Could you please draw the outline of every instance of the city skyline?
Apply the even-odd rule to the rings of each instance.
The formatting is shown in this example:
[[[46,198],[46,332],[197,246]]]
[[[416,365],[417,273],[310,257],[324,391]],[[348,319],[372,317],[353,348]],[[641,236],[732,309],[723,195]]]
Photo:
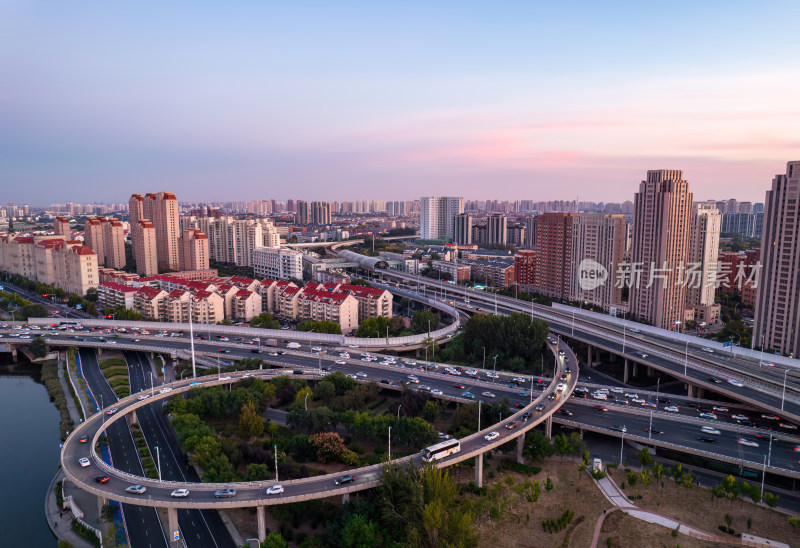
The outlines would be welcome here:
[[[800,93],[800,76],[793,59],[798,39],[793,33],[775,33],[775,22],[791,20],[797,7],[787,2],[762,6],[717,3],[658,6],[547,6],[512,4],[503,9],[448,4],[389,7],[352,3],[309,10],[244,3],[235,11],[198,6],[187,21],[183,8],[148,4],[124,7],[96,4],[62,7],[27,1],[11,8],[6,29],[14,54],[1,57],[8,81],[0,121],[5,129],[3,183],[8,202],[31,201],[31,189],[54,200],[113,200],[142,185],[169,189],[189,200],[257,197],[260,193],[286,200],[299,194],[330,202],[346,190],[367,199],[412,197],[430,193],[475,197],[557,199],[623,201],[636,191],[642,172],[653,169],[683,170],[699,201],[731,194],[742,200],[761,201],[772,177],[798,149],[796,96]],[[653,29],[669,29],[672,40],[655,36]]]

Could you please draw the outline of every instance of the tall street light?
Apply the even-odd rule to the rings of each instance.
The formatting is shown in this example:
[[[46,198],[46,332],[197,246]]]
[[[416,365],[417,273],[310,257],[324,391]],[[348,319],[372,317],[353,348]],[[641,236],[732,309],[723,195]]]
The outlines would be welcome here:
[[[397,419],[399,422],[400,410],[402,406],[402,404],[401,403],[398,407],[397,414]]]
[[[305,411],[307,411],[307,399],[310,394],[310,392],[307,392],[304,399],[304,403]]]
[[[278,481],[278,463],[277,458],[278,454],[277,449],[277,445],[274,445],[274,450],[275,470],[275,478],[276,484]]]
[[[391,432],[392,428],[390,425],[388,428],[388,460],[391,461]]]

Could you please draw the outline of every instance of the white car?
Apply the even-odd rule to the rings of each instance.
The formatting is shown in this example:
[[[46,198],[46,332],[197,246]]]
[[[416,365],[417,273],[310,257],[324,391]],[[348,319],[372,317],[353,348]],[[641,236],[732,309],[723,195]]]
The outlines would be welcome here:
[[[664,407],[664,411],[675,413],[677,413],[680,411],[679,410],[678,406],[672,405]]]
[[[362,378],[367,378],[368,376],[366,373],[362,372],[358,372],[357,371],[356,376]]]
[[[492,431],[485,435],[485,440],[487,441],[491,441],[496,439],[499,437],[499,433],[495,431]]]
[[[150,394],[141,394],[137,396],[138,401],[139,400],[145,400],[149,398],[150,396]]]
[[[713,350],[711,348],[707,347],[703,347],[701,350],[708,353],[713,353]]]
[[[346,363],[346,361],[344,360],[336,360],[335,363],[339,365],[345,365]]]
[[[714,405],[712,409],[717,412],[728,412],[729,410],[727,407],[715,406]]]
[[[168,387],[166,387],[159,390],[159,394],[162,394],[167,393],[172,391],[172,388]]]
[[[493,393],[488,391],[484,391],[483,393],[482,391],[482,396],[490,398],[494,398],[497,396]]]
[[[516,377],[512,379],[513,382],[520,383],[526,382],[526,379],[520,377]]]
[[[797,430],[798,426],[791,423],[786,423],[782,422],[778,424],[780,425],[779,426],[783,428],[793,430]]]
[[[729,379],[728,382],[729,383],[734,386],[738,387],[742,387],[744,386],[742,382],[735,379]]]
[[[284,487],[281,485],[274,485],[269,487],[268,487],[265,492],[267,495],[271,495],[282,494],[284,491]]]
[[[499,378],[500,375],[498,373],[491,371],[490,371],[486,373],[486,375],[488,378],[492,378],[494,379]]]
[[[318,346],[315,346],[310,349],[314,352],[319,352],[323,349],[322,348]]]
[[[221,377],[217,380],[230,380],[233,378],[229,376],[224,376],[222,377]]]
[[[431,389],[430,393],[433,395],[443,395],[443,393],[441,390],[437,389]]]
[[[565,384],[563,382],[559,382],[556,387],[556,391],[562,392],[565,388]]]
[[[188,497],[188,496],[190,492],[188,489],[180,488],[182,489],[177,489],[171,492],[171,497],[178,498],[183,498]]]
[[[414,360],[404,360],[404,364],[412,366],[416,365],[418,363]]]
[[[742,414],[735,414],[737,415],[732,415],[731,418],[738,421],[745,421],[750,419],[746,416]]]
[[[141,485],[134,485],[127,487],[125,491],[128,493],[135,494],[142,494],[146,492],[146,487],[145,487]]]
[[[623,393],[624,391],[622,388],[618,387],[614,387],[610,389],[611,392],[616,393]]]
[[[79,459],[79,463],[81,466],[82,467],[87,467],[91,465],[91,461],[87,458],[84,457]]]
[[[645,400],[637,397],[638,398],[632,398],[632,402],[640,404],[644,404],[645,402]]]
[[[625,397],[630,398],[635,400],[636,399],[639,397],[637,393],[625,393]]]
[[[465,374],[469,376],[476,376],[478,375],[478,371],[475,369],[465,370]]]
[[[710,426],[704,426],[700,429],[703,433],[717,435],[721,435],[721,431],[717,429]]]
[[[408,382],[412,383],[419,384],[419,379],[414,375],[409,375],[407,376]]]
[[[105,413],[108,415],[112,415],[118,412],[118,408],[114,407],[115,408],[108,409]]]
[[[740,438],[737,440],[739,444],[744,445],[750,447],[757,447],[760,445],[756,442],[745,438]]]

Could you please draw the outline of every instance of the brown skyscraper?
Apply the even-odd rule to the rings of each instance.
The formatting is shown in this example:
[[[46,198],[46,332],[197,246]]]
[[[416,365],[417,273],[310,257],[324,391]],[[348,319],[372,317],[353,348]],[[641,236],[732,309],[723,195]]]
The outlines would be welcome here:
[[[753,338],[753,347],[773,348],[778,352],[797,356],[800,351],[800,279],[797,274],[800,270],[800,172],[800,161],[787,163],[786,175],[776,175],[772,183],[772,189],[766,192],[761,257],[763,267],[758,281]]]
[[[179,238],[180,234],[179,223],[179,208],[177,199],[172,192],[160,192],[158,193],[149,193],[144,197],[143,210],[144,218],[149,219],[155,229],[158,267],[161,270],[179,270]]]
[[[634,215],[631,286],[630,291],[630,312],[658,327],[669,329],[684,321],[686,304],[686,285],[677,283],[682,275],[682,269],[688,266],[692,217],[692,195],[689,191],[689,183],[683,179],[681,170],[652,170],[647,172],[647,180],[642,181],[634,201]]]
[[[139,261],[138,251],[141,247],[139,240],[141,236],[139,221],[145,219],[143,211],[143,197],[139,194],[133,194],[129,200],[130,238],[133,258],[137,265],[137,270]]]
[[[569,298],[571,278],[570,266],[572,258],[573,228],[573,221],[578,217],[578,213],[545,213],[537,217],[536,228],[537,232],[536,237],[537,244],[536,253],[535,280],[534,287],[537,292],[558,299]]]

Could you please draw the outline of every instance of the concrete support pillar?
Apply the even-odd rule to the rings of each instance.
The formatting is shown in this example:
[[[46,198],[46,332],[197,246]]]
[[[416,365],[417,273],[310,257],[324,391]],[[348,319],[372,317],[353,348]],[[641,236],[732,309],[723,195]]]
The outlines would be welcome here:
[[[483,486],[483,453],[479,453],[475,458],[475,482],[479,488]]]
[[[548,439],[552,440],[552,415],[548,416],[545,422],[545,434],[548,438]]]
[[[584,434],[584,430],[583,429],[579,429],[579,435],[580,439],[583,439]]]
[[[156,355],[155,352],[150,352],[150,358],[151,360],[155,360]]]
[[[687,384],[687,394],[689,398],[693,398],[695,397],[694,392],[694,385],[690,384]]]
[[[103,353],[103,348],[97,348],[97,352],[98,356],[101,356]]]
[[[637,362],[633,362],[632,373],[631,373],[633,377],[639,376],[638,375],[639,363]]]
[[[592,347],[591,345],[587,345],[587,365],[590,369],[592,366]]]
[[[264,542],[266,535],[266,527],[265,510],[265,506],[260,505],[256,507],[257,513],[258,539],[259,543]]]
[[[626,384],[628,383],[629,375],[629,363],[627,358],[626,357],[624,361],[623,376],[623,383]]]
[[[647,366],[647,376],[651,378],[655,376],[655,371],[653,367],[649,366]]]
[[[343,504],[349,502],[350,500],[350,495],[349,493],[345,493],[342,497],[342,502]]]
[[[16,348],[14,347],[11,352],[12,356],[12,361],[13,363],[17,363],[18,361],[18,352]]]
[[[179,528],[178,519],[177,508],[171,507],[167,509],[168,513],[168,541],[170,542],[170,546],[181,546],[183,545],[181,540],[175,540],[176,534],[177,532],[179,535]]]
[[[524,463],[523,455],[523,451],[525,440],[525,434],[523,434],[517,438],[517,446],[516,455],[517,463],[521,464]]]
[[[132,410],[130,414],[130,424],[138,424],[136,410]]]

